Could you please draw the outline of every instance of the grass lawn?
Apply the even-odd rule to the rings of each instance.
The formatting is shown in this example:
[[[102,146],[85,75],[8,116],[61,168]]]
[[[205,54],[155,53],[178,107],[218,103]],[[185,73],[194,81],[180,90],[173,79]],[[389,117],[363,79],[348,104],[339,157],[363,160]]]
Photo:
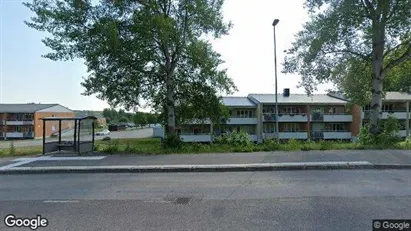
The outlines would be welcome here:
[[[189,154],[198,153],[215,153],[238,152],[278,151],[292,151],[327,150],[359,149],[411,149],[411,142],[401,142],[391,146],[364,146],[358,143],[344,142],[306,142],[292,141],[280,144],[272,142],[261,144],[254,144],[239,146],[224,144],[210,144],[188,143],[184,143],[182,147],[178,150],[172,149],[166,149],[162,147],[159,139],[150,138],[146,139],[122,139],[107,141],[101,141],[103,140],[96,141],[97,150],[109,153],[123,153],[146,154],[156,154],[185,153]]]
[[[145,139],[119,139],[107,141],[99,140],[96,141],[96,150],[109,154],[111,153],[130,154],[144,154],[148,155],[157,154],[167,154],[176,153],[185,154],[208,153],[246,152],[273,151],[292,151],[327,150],[360,149],[407,149],[411,150],[411,142],[404,141],[390,146],[364,146],[358,143],[344,142],[302,142],[293,140],[285,143],[278,144],[274,142],[270,142],[262,144],[252,144],[240,146],[224,144],[212,144],[184,143],[180,150],[162,148],[160,139],[152,138],[147,138]],[[13,152],[10,148],[0,150],[0,157],[13,156],[20,156],[40,154],[42,151],[42,146],[32,146],[30,147],[15,147]]]

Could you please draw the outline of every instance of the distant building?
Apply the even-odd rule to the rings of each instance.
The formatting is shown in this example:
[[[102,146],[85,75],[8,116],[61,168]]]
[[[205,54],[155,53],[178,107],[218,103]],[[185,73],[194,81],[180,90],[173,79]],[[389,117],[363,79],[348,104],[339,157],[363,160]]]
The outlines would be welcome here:
[[[0,104],[0,139],[26,139],[39,138],[43,136],[43,123],[41,118],[48,117],[75,117],[75,113],[71,110],[59,104],[37,104],[32,103],[28,104]],[[58,131],[58,122],[51,121],[47,122],[46,131],[46,136],[49,136]],[[62,121],[62,130],[65,130],[73,128],[74,124],[68,121]]]
[[[97,117],[97,121],[98,125],[105,127],[107,126],[107,121],[106,119],[103,115],[101,111],[90,111],[84,110],[82,111],[75,111],[77,117],[80,117],[93,116]]]

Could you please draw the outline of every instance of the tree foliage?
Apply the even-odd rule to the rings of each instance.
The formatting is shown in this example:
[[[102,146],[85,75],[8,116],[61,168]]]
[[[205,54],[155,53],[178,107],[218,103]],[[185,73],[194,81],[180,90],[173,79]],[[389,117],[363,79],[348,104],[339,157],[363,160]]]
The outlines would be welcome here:
[[[176,108],[207,106],[210,99],[214,103],[215,97],[210,93],[231,93],[235,88],[233,81],[226,75],[226,70],[218,67],[223,63],[219,54],[213,50],[211,44],[206,38],[217,38],[227,34],[232,25],[223,21],[222,10],[223,0],[102,0],[95,4],[90,0],[35,0],[24,4],[36,14],[26,25],[35,29],[48,32],[51,36],[44,39],[43,43],[53,51],[43,56],[52,60],[69,60],[80,58],[85,60],[89,73],[82,83],[85,88],[85,95],[96,95],[99,99],[106,100],[113,106],[123,106],[127,109],[139,106],[141,98],[147,101],[149,106],[158,111],[162,111],[166,115],[167,132],[174,133],[176,117]]]
[[[411,58],[411,0],[306,0],[305,6],[310,14],[310,20],[304,25],[304,29],[296,35],[296,40],[287,52],[284,64],[284,73],[299,73],[302,77],[300,84],[309,94],[316,90],[317,84],[335,80],[349,84],[353,83],[339,78],[348,76],[353,79],[359,78],[357,82],[363,84],[364,89],[370,89],[373,112],[371,116],[371,123],[370,130],[373,135],[379,133],[378,122],[380,117],[383,88],[383,83],[390,72],[395,68]],[[355,88],[362,87],[356,84]]]

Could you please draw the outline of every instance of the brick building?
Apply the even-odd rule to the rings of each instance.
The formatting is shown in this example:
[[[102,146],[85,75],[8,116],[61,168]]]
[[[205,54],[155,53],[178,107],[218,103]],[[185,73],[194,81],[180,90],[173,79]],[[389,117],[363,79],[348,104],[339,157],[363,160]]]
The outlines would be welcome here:
[[[28,104],[0,104],[0,139],[30,139],[43,137],[43,124],[41,118],[48,117],[74,117],[75,113],[71,110],[58,104],[37,104],[32,103]],[[48,122],[46,129],[46,137],[58,131],[58,122]],[[62,122],[62,130],[70,129],[74,126],[73,122],[67,121]]]

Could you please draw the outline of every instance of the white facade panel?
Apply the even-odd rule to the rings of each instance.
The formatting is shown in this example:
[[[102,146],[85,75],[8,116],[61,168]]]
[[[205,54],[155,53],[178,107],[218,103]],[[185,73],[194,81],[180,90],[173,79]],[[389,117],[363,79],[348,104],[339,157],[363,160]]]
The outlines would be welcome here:
[[[353,118],[353,116],[351,115],[345,115],[341,114],[341,115],[336,114],[332,115],[331,114],[329,115],[324,115],[324,122],[352,122]]]
[[[285,114],[287,115],[282,115],[278,117],[279,122],[307,122],[308,120],[308,119],[307,115],[303,114],[305,115],[300,114],[294,115]]]
[[[281,132],[279,133],[280,139],[308,139],[308,135],[307,132]]]
[[[352,137],[351,132],[324,132],[324,139],[351,139]]]
[[[227,124],[230,125],[244,125],[253,124],[257,124],[257,118],[231,118],[227,120]]]

